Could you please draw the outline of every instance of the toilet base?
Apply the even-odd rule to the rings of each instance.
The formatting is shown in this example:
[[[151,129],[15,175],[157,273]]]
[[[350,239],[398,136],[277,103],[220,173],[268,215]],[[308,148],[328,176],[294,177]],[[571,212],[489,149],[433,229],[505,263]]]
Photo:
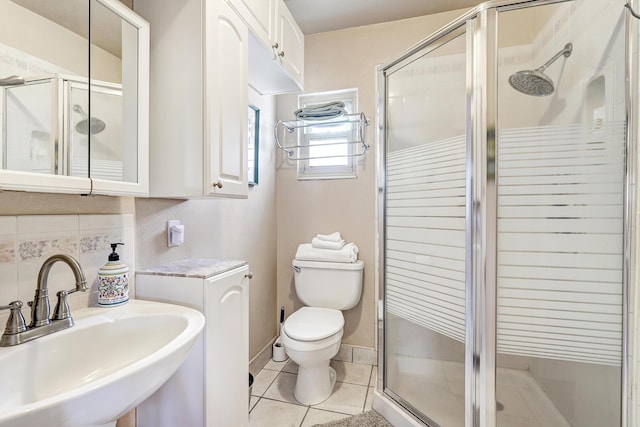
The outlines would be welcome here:
[[[329,366],[329,360],[311,367],[305,367],[299,366],[298,374],[294,391],[294,396],[298,402],[307,405],[314,405],[322,402],[328,398],[332,393],[336,382],[336,372],[333,368]]]

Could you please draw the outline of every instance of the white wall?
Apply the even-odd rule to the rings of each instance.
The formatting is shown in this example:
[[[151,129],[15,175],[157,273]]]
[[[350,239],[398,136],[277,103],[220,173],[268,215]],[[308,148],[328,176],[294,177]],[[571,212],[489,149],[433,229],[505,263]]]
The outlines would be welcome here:
[[[306,181],[297,181],[295,163],[288,163],[279,155],[277,177],[278,233],[278,306],[285,306],[288,315],[301,306],[294,292],[290,262],[294,257],[298,244],[310,241],[315,234],[340,231],[346,240],[355,242],[360,248],[359,258],[365,262],[364,287],[361,302],[353,309],[345,312],[345,325],[343,343],[366,347],[375,347],[376,321],[375,259],[376,231],[375,213],[377,196],[375,178],[376,156],[375,138],[376,128],[376,66],[391,60],[408,48],[462,13],[462,10],[428,16],[305,36],[305,93],[312,93],[357,88],[359,109],[371,120],[366,141],[372,147],[359,166],[358,179]],[[293,111],[297,108],[297,94],[278,97],[278,119],[291,120]]]

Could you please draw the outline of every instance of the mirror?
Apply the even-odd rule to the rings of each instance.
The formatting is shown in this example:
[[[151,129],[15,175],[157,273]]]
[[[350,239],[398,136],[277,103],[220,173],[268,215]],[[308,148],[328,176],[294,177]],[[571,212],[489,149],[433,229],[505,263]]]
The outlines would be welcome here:
[[[248,167],[248,186],[254,186],[258,184],[259,149],[260,131],[260,109],[252,105],[248,105],[248,155],[247,159]]]
[[[148,24],[117,0],[0,0],[0,93],[3,101],[0,105],[0,120],[2,124],[0,167],[6,171],[46,174],[137,184],[145,180],[138,164],[142,149],[148,146],[139,119],[147,115],[140,108],[145,105],[145,93],[141,95],[140,72],[149,66],[143,62],[148,55],[144,48],[144,36],[148,37]]]

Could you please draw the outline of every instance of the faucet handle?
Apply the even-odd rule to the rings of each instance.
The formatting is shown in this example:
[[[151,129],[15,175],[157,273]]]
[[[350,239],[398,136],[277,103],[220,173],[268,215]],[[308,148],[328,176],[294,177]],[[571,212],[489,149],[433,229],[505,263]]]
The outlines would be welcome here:
[[[57,302],[51,320],[62,320],[66,319],[71,318],[70,308],[69,307],[67,297],[69,294],[74,292],[77,290],[63,290],[56,293],[57,297]]]
[[[4,306],[0,306],[0,310],[10,309],[10,314],[7,321],[4,333],[8,335],[11,335],[26,331],[27,329],[26,323],[21,311],[23,304],[21,301],[14,301],[9,304]]]

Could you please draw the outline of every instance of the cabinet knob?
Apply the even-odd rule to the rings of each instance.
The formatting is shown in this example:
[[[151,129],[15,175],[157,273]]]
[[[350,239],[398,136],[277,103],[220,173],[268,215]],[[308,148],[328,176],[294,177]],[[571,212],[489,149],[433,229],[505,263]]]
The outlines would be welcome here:
[[[219,181],[212,183],[213,187],[217,187],[217,188],[221,189],[223,188],[223,184],[221,180],[217,180]]]
[[[279,45],[276,41],[276,43],[272,45],[273,50],[274,49],[278,49],[279,47]]]
[[[278,54],[278,56],[283,57],[285,56],[285,52],[284,51],[280,51]]]
[[[253,273],[251,272],[247,272],[249,273],[245,274],[245,277],[249,279],[252,279],[253,277]]]

